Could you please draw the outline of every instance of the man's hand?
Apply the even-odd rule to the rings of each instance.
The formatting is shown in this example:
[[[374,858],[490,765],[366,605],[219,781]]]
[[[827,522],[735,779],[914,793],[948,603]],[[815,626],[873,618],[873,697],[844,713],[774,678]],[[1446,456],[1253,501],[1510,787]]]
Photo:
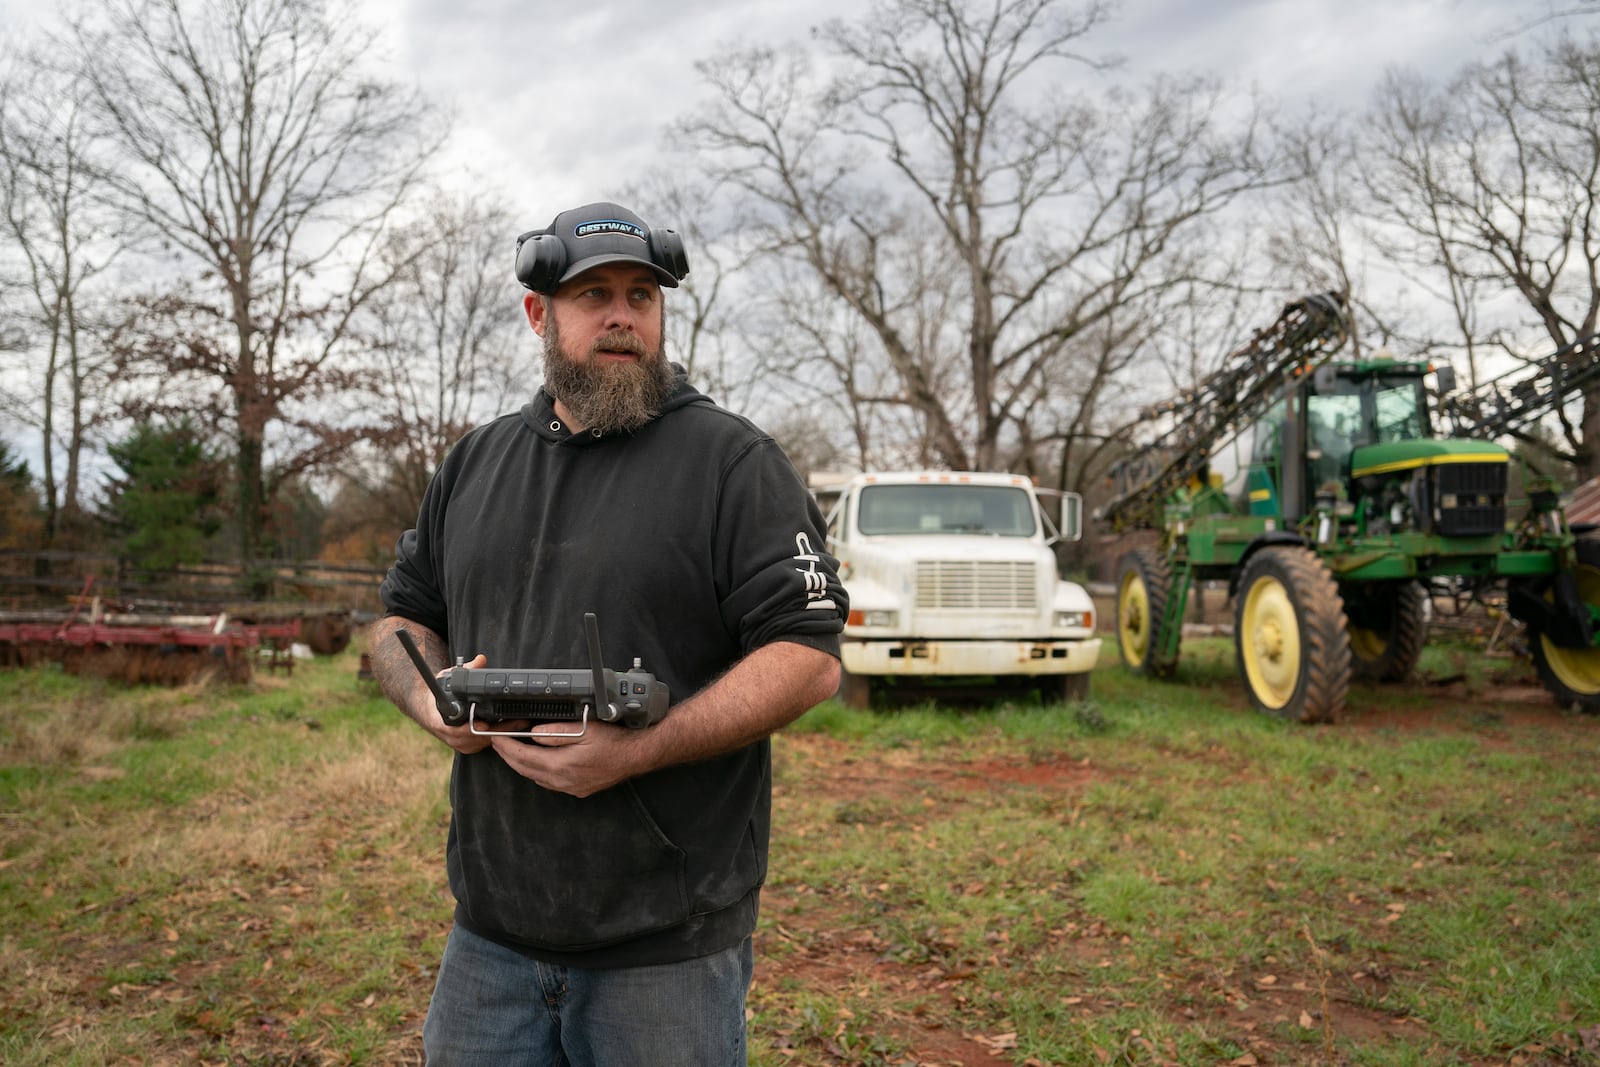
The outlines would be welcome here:
[[[433,713],[427,719],[419,718],[419,724],[454,750],[463,754],[473,754],[489,747],[493,739],[474,732],[470,721],[454,727],[445,724],[430,691],[428,691],[428,705]],[[481,668],[487,666],[487,658],[481,653],[462,666],[471,668]],[[447,674],[450,668],[437,672],[436,677],[441,677]],[[505,728],[513,728],[515,724],[504,724]]]
[[[644,754],[643,731],[590,719],[582,737],[561,736],[561,732],[570,733],[573,725],[568,722],[540,724],[532,727],[532,738],[500,737],[491,739],[495,750],[514,771],[546,788],[578,797],[586,797],[605,790],[648,768],[637,761]]]
[[[487,749],[493,739],[472,731],[470,722],[456,727],[445,725],[432,693],[395,635],[403,627],[409,630],[427,662],[436,666],[436,677],[447,674],[449,667],[437,666],[446,662],[447,652],[442,639],[426,627],[414,622],[389,617],[379,620],[372,627],[369,654],[374,675],[385,695],[419,725],[457,752],[471,754]],[[480,654],[464,666],[479,668],[487,665],[486,657]],[[522,723],[497,724],[500,729],[525,729]]]
[[[583,738],[539,736],[545,732],[570,731],[570,723],[535,726],[533,739],[494,738],[494,748],[512,769],[546,788],[583,798],[660,767],[709,759],[762,740],[829,695],[838,687],[839,662],[828,654],[794,643],[779,641],[756,650],[705,689],[675,706],[662,721],[640,730],[591,720]]]

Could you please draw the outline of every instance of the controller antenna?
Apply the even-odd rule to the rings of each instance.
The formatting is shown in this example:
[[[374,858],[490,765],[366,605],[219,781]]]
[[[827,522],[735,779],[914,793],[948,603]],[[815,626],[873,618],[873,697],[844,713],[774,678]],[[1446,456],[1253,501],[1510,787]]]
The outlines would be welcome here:
[[[620,710],[610,702],[605,679],[596,613],[587,611],[584,615],[584,626],[591,666],[596,715],[601,721],[614,722],[620,717]]]
[[[446,725],[458,726],[466,717],[462,707],[447,694],[423,657],[410,632],[406,628],[402,627],[394,631],[399,641],[434,697],[437,709]]]

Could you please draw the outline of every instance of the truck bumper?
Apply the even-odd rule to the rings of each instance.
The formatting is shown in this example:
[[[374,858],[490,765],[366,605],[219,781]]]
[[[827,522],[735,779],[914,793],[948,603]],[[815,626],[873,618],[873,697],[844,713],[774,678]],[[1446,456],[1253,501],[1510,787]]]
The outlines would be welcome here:
[[[845,637],[840,644],[843,669],[857,675],[969,676],[974,675],[1042,675],[1077,674],[1095,668],[1102,639],[1021,641],[858,640]]]

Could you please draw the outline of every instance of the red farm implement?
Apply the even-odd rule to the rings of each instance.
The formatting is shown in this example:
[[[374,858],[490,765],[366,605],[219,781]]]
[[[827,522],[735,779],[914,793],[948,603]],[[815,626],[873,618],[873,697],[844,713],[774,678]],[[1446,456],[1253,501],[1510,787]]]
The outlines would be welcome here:
[[[0,666],[21,666],[57,661],[70,673],[112,678],[132,683],[175,685],[216,678],[236,682],[248,681],[258,657],[272,666],[289,665],[288,648],[301,637],[300,618],[268,623],[238,623],[220,615],[212,618],[194,617],[153,618],[133,616],[107,616],[87,621],[0,621]]]

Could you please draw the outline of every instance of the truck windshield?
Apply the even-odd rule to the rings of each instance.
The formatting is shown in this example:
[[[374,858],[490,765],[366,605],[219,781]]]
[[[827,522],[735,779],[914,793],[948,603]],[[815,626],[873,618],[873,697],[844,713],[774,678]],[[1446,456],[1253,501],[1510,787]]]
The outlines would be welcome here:
[[[864,535],[909,535],[937,533],[1029,537],[1035,533],[1035,520],[1030,495],[1021,487],[942,484],[874,485],[861,489],[858,525]]]

